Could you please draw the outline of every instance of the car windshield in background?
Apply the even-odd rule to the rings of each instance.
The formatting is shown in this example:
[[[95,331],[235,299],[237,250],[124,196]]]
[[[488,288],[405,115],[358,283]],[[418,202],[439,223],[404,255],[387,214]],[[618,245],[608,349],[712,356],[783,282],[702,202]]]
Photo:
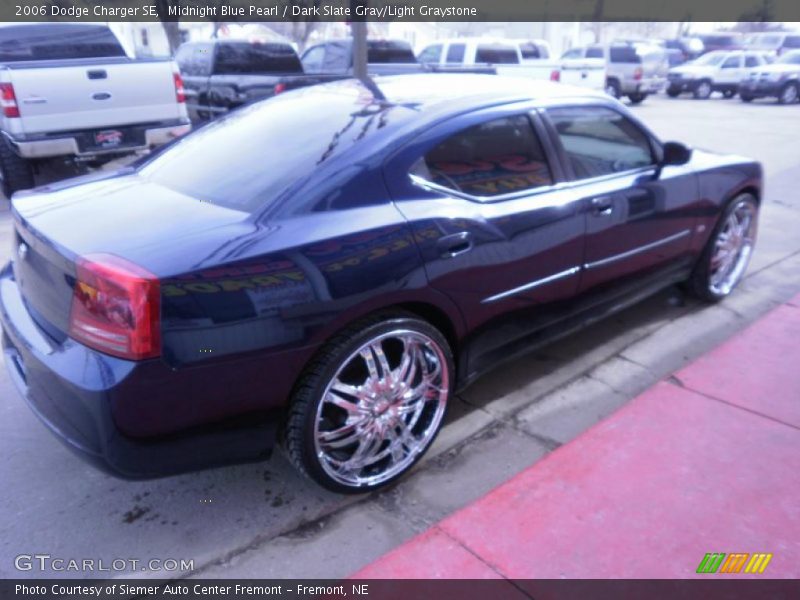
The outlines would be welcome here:
[[[542,56],[538,47],[533,43],[520,43],[519,47],[521,55],[523,60],[530,60],[542,58],[547,58]]]
[[[712,52],[702,56],[694,61],[693,60],[693,64],[700,65],[716,66],[721,63],[723,59],[728,55],[724,52]]]
[[[388,42],[368,41],[367,57],[368,63],[374,64],[415,63],[417,62],[416,58],[410,45],[398,42]]]
[[[286,73],[302,73],[302,66],[298,57],[292,47],[286,44],[235,42],[225,42],[219,44],[216,51],[215,66],[215,72],[219,74]]]
[[[361,86],[353,82],[339,83],[335,92],[321,92],[313,88],[302,89],[237,111],[196,131],[142,165],[139,170],[140,176],[201,201],[241,211],[252,212],[262,207],[319,167],[356,144],[360,144],[399,115],[413,113],[407,109],[384,105],[373,105]]]
[[[25,26],[14,26],[0,27],[0,62],[11,62],[33,60],[100,58],[113,57],[125,57],[126,53],[117,39],[108,27],[91,25],[59,23],[41,24],[35,27]]]

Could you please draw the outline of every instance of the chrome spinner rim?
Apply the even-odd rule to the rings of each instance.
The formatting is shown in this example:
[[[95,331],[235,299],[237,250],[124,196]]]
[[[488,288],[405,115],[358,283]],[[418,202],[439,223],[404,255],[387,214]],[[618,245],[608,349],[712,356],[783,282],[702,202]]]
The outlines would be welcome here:
[[[756,229],[756,210],[752,203],[747,201],[740,201],[726,219],[716,238],[714,250],[711,258],[710,279],[709,287],[713,293],[723,296],[729,294],[742,277],[751,257],[755,241]]]
[[[433,339],[419,332],[403,329],[397,329],[371,339],[346,358],[328,384],[316,412],[314,427],[315,452],[322,468],[335,482],[352,487],[369,487],[385,482],[408,468],[433,440],[444,415],[449,393],[449,374],[443,350]]]

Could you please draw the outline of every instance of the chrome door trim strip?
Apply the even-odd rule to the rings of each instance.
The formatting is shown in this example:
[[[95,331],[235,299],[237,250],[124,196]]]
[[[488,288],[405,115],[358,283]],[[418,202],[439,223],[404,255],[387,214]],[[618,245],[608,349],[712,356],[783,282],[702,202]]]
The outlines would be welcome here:
[[[483,304],[490,303],[540,286],[546,284],[568,277],[575,275],[580,271],[580,267],[576,266],[555,274],[531,282],[484,299],[480,302]]]
[[[622,253],[589,263],[585,263],[582,267],[586,270],[604,266],[639,254],[683,238],[687,236],[691,233],[691,229],[686,229],[670,236],[656,241],[630,250]]]

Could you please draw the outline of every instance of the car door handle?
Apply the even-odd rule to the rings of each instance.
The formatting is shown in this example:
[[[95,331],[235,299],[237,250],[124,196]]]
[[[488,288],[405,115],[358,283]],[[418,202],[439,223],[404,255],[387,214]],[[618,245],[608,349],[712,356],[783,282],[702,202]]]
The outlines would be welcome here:
[[[593,198],[590,202],[592,214],[600,216],[608,216],[613,212],[614,200],[612,196],[602,196]]]
[[[450,234],[438,239],[437,243],[437,247],[440,253],[443,258],[451,258],[469,251],[473,246],[473,240],[471,232],[458,232],[460,233]]]

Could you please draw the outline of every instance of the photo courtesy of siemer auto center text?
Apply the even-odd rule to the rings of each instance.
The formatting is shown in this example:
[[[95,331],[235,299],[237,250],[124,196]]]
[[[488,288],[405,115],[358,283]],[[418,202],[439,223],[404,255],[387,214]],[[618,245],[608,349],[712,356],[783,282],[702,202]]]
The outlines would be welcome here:
[[[785,0],[7,0],[0,10],[0,600],[296,599],[534,600],[788,600],[800,592],[800,2]]]

